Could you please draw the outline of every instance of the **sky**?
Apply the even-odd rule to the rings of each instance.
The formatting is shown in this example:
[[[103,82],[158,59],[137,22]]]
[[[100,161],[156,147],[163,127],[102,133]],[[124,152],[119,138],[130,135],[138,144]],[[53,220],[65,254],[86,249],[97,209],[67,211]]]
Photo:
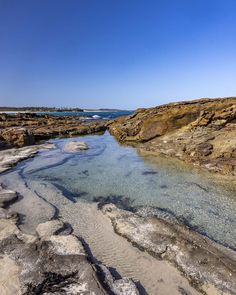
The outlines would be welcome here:
[[[154,106],[173,101],[192,99],[203,97],[215,97],[236,96],[236,0],[230,0],[36,0],[0,0],[0,106],[40,106],[131,109]]]

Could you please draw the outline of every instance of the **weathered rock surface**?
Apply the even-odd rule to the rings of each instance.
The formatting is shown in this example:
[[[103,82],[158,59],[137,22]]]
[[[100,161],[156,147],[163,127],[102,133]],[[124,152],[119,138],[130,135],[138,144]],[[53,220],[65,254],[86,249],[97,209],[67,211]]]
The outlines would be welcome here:
[[[199,234],[192,231],[184,225],[174,223],[169,220],[165,220],[153,217],[147,217],[145,218],[133,213],[119,209],[113,205],[109,204],[102,207],[104,214],[111,219],[114,229],[117,233],[123,236],[136,246],[148,252],[157,258],[167,260],[176,265],[187,278],[198,288],[208,294],[236,294],[236,265],[235,254],[229,250],[217,247],[213,242]],[[211,292],[214,288],[214,293]]]
[[[53,235],[64,234],[69,234],[72,232],[72,228],[68,225],[65,224],[61,221],[57,219],[42,223],[37,226],[36,231],[38,235],[41,239],[45,239]]]
[[[15,191],[4,189],[0,183],[0,207],[3,207],[16,200],[17,199],[17,195]]]
[[[83,150],[87,150],[88,149],[88,145],[84,142],[76,141],[73,141],[66,143],[64,147],[64,151],[69,152],[75,152]]]
[[[119,118],[109,123],[109,130],[119,141],[124,142],[131,143],[138,147],[143,151],[155,154],[156,153],[178,158],[206,168],[210,170],[224,174],[232,175],[236,175],[236,98],[212,99],[204,99],[187,102],[174,103],[148,109],[139,109],[132,115],[127,117]]]
[[[134,283],[130,279],[119,280],[115,280],[107,268],[102,265],[92,263],[87,255],[82,242],[75,236],[64,230],[67,226],[58,220],[54,220],[39,224],[36,230],[37,236],[23,233],[17,226],[17,218],[7,209],[0,208],[0,295],[28,295],[53,294],[62,295],[66,294],[75,295],[81,294],[82,295],[94,294],[99,295],[106,294],[125,295],[129,294],[134,295],[139,294]]]
[[[54,144],[41,144],[41,145],[26,147],[9,149],[5,150],[0,150],[0,173],[5,171],[11,168],[18,163],[18,162],[23,160],[34,156],[39,150],[44,149],[50,149],[55,147]]]
[[[70,136],[83,135],[101,132],[105,132],[107,122],[103,120],[98,121],[88,122],[81,121],[78,116],[61,116],[59,117],[46,115],[42,116],[39,116],[35,114],[22,114],[20,113],[16,115],[12,115],[2,114],[0,117],[0,148],[19,147],[35,144],[41,140],[49,139],[49,138],[61,136]]]
[[[108,286],[108,287],[114,294],[121,295],[123,294],[128,295],[137,295],[140,293],[139,292],[135,284],[132,280],[127,278],[115,280],[114,279],[108,269],[103,265],[99,265],[98,269],[103,273],[104,277],[104,284]]]

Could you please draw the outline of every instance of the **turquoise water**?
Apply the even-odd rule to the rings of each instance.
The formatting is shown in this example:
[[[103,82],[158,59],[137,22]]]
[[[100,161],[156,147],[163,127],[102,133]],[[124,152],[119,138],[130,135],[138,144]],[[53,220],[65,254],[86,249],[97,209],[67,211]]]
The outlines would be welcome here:
[[[35,158],[22,164],[18,168],[26,179],[32,179],[38,181],[44,181],[52,183],[64,192],[65,196],[75,202],[82,198],[88,201],[113,202],[124,208],[145,213],[150,212],[177,220],[188,225],[218,242],[236,249],[236,221],[235,217],[236,205],[235,188],[220,184],[212,177],[189,168],[176,161],[147,156],[143,157],[139,155],[136,149],[118,144],[114,138],[107,133],[103,135],[95,135],[75,138],[74,140],[87,142],[89,150],[73,153],[67,153],[63,151],[64,144],[72,139],[60,139],[52,140],[56,145],[56,149],[42,152]]]

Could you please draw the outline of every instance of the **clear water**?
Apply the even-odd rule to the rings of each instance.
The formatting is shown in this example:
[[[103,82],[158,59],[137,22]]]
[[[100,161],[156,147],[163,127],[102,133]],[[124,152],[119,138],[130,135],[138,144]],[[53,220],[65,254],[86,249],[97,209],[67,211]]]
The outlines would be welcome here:
[[[63,148],[65,143],[72,139],[60,139],[52,140],[56,145],[56,149],[42,152],[30,162],[26,162],[18,168],[26,179],[40,181],[49,181],[62,190],[67,197],[75,201],[82,198],[88,201],[112,201],[122,207],[130,209],[137,209],[141,207],[157,207],[163,211],[172,214],[180,221],[186,223],[197,231],[226,246],[236,249],[236,192],[235,187],[218,183],[216,179],[185,166],[178,162],[161,158],[139,155],[136,149],[118,144],[114,138],[107,133],[101,136],[96,135],[76,138],[72,140],[85,141],[90,146],[88,150],[75,153],[64,153]]]

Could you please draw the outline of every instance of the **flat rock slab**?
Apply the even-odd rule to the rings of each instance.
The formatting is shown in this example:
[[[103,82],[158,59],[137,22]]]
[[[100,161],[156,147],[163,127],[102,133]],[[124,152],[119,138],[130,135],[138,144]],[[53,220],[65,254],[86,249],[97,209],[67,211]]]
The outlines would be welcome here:
[[[220,247],[210,240],[195,232],[183,225],[174,223],[170,221],[154,217],[141,217],[136,214],[119,209],[115,205],[109,204],[102,207],[104,214],[111,219],[115,232],[126,238],[134,245],[160,259],[166,260],[172,263],[200,290],[206,292],[206,294],[236,294],[236,264],[235,255],[229,250]],[[215,293],[210,292],[213,288]]]
[[[46,143],[45,144],[34,146],[18,148],[13,148],[5,150],[0,151],[0,173],[8,170],[18,163],[19,162],[28,158],[32,157],[37,154],[38,151],[42,149],[50,149],[55,148],[55,144]]]
[[[22,294],[20,290],[19,272],[19,268],[16,263],[16,262],[6,255],[1,257],[0,258],[0,294],[3,295],[20,295]]]
[[[88,145],[84,142],[75,141],[71,141],[71,142],[66,143],[64,147],[64,151],[69,152],[77,152],[82,150],[86,150],[88,149]]]
[[[52,294],[62,295],[66,294],[75,295],[86,295],[90,294],[103,295],[109,294],[120,295],[137,295],[139,294],[134,283],[128,279],[115,280],[107,268],[103,265],[105,271],[97,271],[99,266],[91,263],[88,258],[81,241],[75,235],[56,235],[57,231],[65,227],[61,221],[54,220],[40,224],[37,228],[38,237],[31,235],[26,235],[20,231],[13,220],[5,219],[0,219],[0,295],[19,295]],[[109,284],[105,284],[102,280],[109,281]]]
[[[59,255],[86,255],[84,248],[82,244],[78,239],[76,236],[72,235],[64,236],[59,236],[53,235],[47,240],[50,242],[51,246],[50,246],[53,250],[53,252]]]
[[[65,225],[64,224],[62,221],[56,219],[54,220],[48,221],[44,223],[39,224],[36,229],[36,231],[39,237],[41,238],[45,238],[50,236],[53,235],[60,233],[62,231],[63,231]]]

